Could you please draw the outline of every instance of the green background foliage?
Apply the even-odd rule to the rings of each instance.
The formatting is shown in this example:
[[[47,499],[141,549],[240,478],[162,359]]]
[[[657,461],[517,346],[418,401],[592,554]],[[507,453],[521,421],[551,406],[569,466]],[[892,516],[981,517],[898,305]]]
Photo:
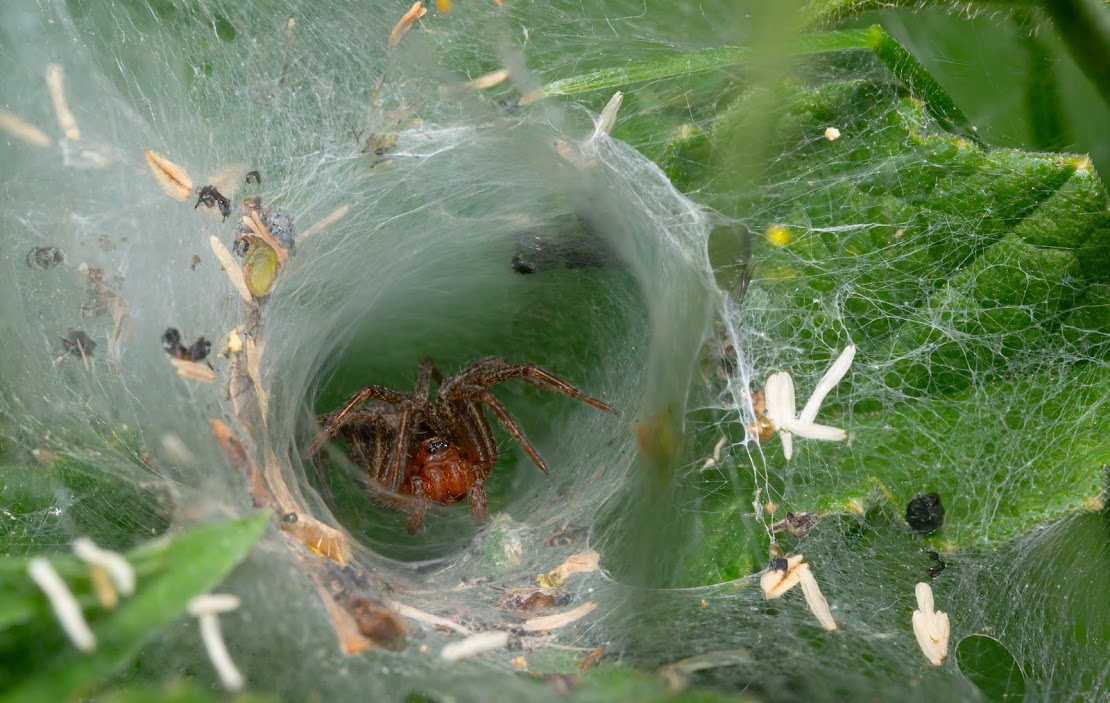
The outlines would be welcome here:
[[[861,348],[858,363],[883,369],[869,381],[880,399],[851,406],[832,399],[822,416],[830,424],[852,417],[853,445],[806,446],[812,464],[836,468],[822,473],[783,473],[775,489],[791,497],[786,509],[833,514],[804,544],[809,559],[865,558],[868,576],[883,585],[910,583],[924,571],[921,550],[926,545],[994,567],[975,587],[1005,589],[1015,573],[1044,593],[1065,585],[1075,606],[1076,652],[1050,668],[1032,644],[1045,620],[1022,626],[1026,652],[981,633],[952,644],[959,671],[987,700],[1018,700],[1071,665],[1067,677],[1105,694],[1108,683],[1088,668],[1102,646],[1110,594],[1089,577],[1068,579],[1066,563],[1098,563],[1105,545],[1106,516],[1083,510],[1100,504],[1110,452],[1102,389],[1107,388],[1110,321],[1110,235],[1106,193],[1096,174],[1110,172],[1110,108],[1082,69],[1100,49],[1054,29],[1068,3],[982,3],[971,18],[940,2],[879,11],[874,3],[812,2],[764,19],[775,31],[751,43],[584,67],[574,75],[546,75],[549,100],[581,101],[598,110],[616,88],[626,92],[625,118],[614,133],[656,161],[683,193],[746,226],[743,233],[710,252],[721,281],[735,282],[745,247],[755,250],[758,297],[790,312],[758,320],[769,339],[796,341],[817,373],[831,360],[825,350],[853,341]],[[189,598],[217,586],[259,539],[270,517],[212,523],[159,537],[172,523],[162,497],[63,460],[41,468],[7,447],[5,512],[21,518],[39,514],[48,526],[22,519],[0,525],[0,677],[3,700],[58,700],[108,688],[104,701],[208,700],[188,684],[116,689],[110,684],[144,644],[180,617]],[[668,586],[697,587],[736,579],[763,569],[769,543],[750,513],[752,486],[712,471],[671,492],[675,506],[698,500],[699,515],[675,515]],[[115,611],[91,618],[103,648],[89,658],[67,648],[42,597],[25,577],[28,555],[61,552],[82,533],[129,554],[139,573],[139,592]],[[673,696],[653,673],[607,665],[584,676],[577,697],[667,700]],[[925,489],[942,491],[949,512],[946,530],[928,539],[906,533],[900,520],[906,501]],[[717,440],[720,416],[694,410],[674,463],[704,458]],[[84,569],[69,556],[51,556],[91,612],[95,611]],[[832,325],[816,300],[852,281],[845,307],[852,315]],[[952,458],[990,453],[998,446],[997,472],[968,475]],[[772,247],[759,236],[774,224],[797,234],[786,247]],[[995,407],[1034,407],[1033,413],[973,415],[988,396]],[[1051,532],[1027,554],[1014,541],[1037,529]],[[908,223],[833,234],[833,228],[866,222]],[[1012,466],[1023,447],[1037,448],[1018,475]],[[693,691],[674,694],[688,701],[735,694]],[[937,598],[959,583],[959,556]],[[829,124],[845,135],[834,142],[820,137]],[[161,21],[175,21],[172,7],[157,5]],[[231,43],[235,29],[221,25],[220,40]],[[62,491],[66,515],[50,514]],[[718,682],[708,675],[693,680],[712,689]],[[742,441],[743,428],[732,427],[729,439]],[[1097,14],[1104,4],[1075,3]],[[781,465],[777,443],[766,454]]]

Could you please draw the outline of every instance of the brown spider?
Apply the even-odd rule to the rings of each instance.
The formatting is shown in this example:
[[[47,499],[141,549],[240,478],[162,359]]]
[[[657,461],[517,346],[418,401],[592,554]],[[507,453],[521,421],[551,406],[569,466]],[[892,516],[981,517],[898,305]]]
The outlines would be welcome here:
[[[511,364],[498,356],[484,359],[445,380],[430,358],[422,360],[414,394],[408,395],[374,384],[358,390],[338,411],[317,417],[322,430],[305,453],[311,455],[338,433],[343,435],[353,462],[367,470],[371,489],[384,505],[409,512],[408,532],[414,533],[423,525],[429,502],[448,504],[468,495],[473,519],[480,524],[488,517],[484,483],[500,454],[482,405],[488,407],[541,471],[548,472],[545,462],[489,388],[509,380],[522,379],[536,387],[573,397],[608,413],[617,411],[534,364]],[[434,399],[429,397],[431,379],[439,384]],[[378,400],[382,405],[359,407],[368,400]]]

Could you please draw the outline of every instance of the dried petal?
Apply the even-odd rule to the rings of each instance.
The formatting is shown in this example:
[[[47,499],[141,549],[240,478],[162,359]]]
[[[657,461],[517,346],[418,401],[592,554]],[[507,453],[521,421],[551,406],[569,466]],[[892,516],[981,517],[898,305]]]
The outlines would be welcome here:
[[[760,584],[766,599],[772,599],[779,598],[799,582],[800,578],[798,567],[803,561],[803,555],[798,554],[787,559],[787,569],[769,569],[762,575]]]
[[[243,217],[242,224],[273,249],[277,257],[279,268],[284,266],[286,259],[286,251],[284,245],[275,238],[261,217],[257,210],[253,210]]]
[[[559,576],[564,579],[575,573],[585,573],[596,571],[599,567],[600,554],[594,550],[573,555],[555,569]]]
[[[27,565],[30,577],[45,593],[58,620],[66,634],[74,645],[83,652],[90,652],[96,648],[96,639],[83,615],[80,604],[48,560],[41,557],[31,558]]]
[[[505,631],[489,631],[472,635],[461,641],[448,644],[441,651],[441,658],[447,661],[456,661],[460,659],[472,657],[485,652],[504,648],[509,642],[509,633]]]
[[[921,582],[916,585],[915,592],[919,608],[913,612],[911,620],[916,639],[926,658],[933,664],[939,666],[947,656],[947,646],[950,633],[950,624],[947,614],[941,611],[934,611],[934,606],[932,590],[928,584]]]
[[[471,630],[453,621],[422,611],[410,606],[394,601],[388,604],[401,615],[410,619],[439,627],[444,627],[463,634],[470,634]]]
[[[623,99],[623,93],[617,91],[613,95],[605,107],[602,111],[595,129],[593,137],[596,138],[602,135],[607,135],[611,133],[612,129],[615,124],[617,115]]]
[[[280,523],[280,529],[291,534],[312,551],[332,561],[342,567],[347,565],[351,558],[351,550],[350,545],[345,534],[307,515],[300,513],[289,513],[294,519],[283,519]]]
[[[438,90],[441,95],[448,96],[460,94],[473,90],[482,90],[497,86],[509,78],[511,72],[507,69],[500,69],[466,82],[439,86]]]
[[[207,365],[188,360],[176,358],[169,358],[170,362],[175,368],[179,376],[184,379],[207,383],[214,383],[216,379],[216,374],[214,370]]]
[[[390,34],[389,41],[390,46],[396,46],[404,35],[412,26],[415,22],[426,14],[427,10],[419,0],[418,0],[402,18],[397,23]]]
[[[829,368],[819,381],[808,401],[798,416],[798,420],[803,423],[812,423],[815,419],[826,396],[840,382],[851,366],[857,349],[854,345],[849,345]]]
[[[784,431],[802,438],[827,441],[844,441],[847,437],[847,433],[844,429],[811,423],[804,423],[800,420],[793,420],[782,423],[779,427],[780,431]]]
[[[818,584],[810,569],[808,564],[800,564],[799,569],[801,590],[811,611],[824,628],[831,631],[838,628],[833,618],[827,602],[821,592]]]
[[[523,623],[522,629],[529,632],[543,631],[557,629],[570,624],[586,616],[597,608],[597,602],[588,602],[575,609],[561,613],[529,619]]]
[[[779,431],[783,446],[784,457],[788,460],[792,457],[792,444],[790,432],[783,427],[794,420],[796,411],[794,386],[792,378],[788,372],[778,372],[768,377],[764,387],[766,410],[765,415]]]
[[[62,67],[57,64],[50,64],[47,69],[46,80],[48,89],[56,114],[59,124],[66,138],[72,141],[79,141],[81,135],[74,116],[68,105],[65,95],[63,81],[64,73]]]
[[[264,483],[258,465],[242,441],[228,426],[218,419],[212,418],[210,422],[215,436],[235,469],[247,479],[254,506],[260,507],[274,504],[274,500]]]
[[[192,194],[193,182],[184,168],[173,162],[163,155],[148,149],[144,153],[156,181],[165,193],[180,201],[188,200]]]
[[[243,275],[243,271],[219,238],[214,235],[210,237],[210,245],[212,249],[232,284],[245,302],[252,303],[253,299],[251,292],[247,285]]]
[[[53,144],[51,137],[38,127],[4,110],[0,110],[0,128],[6,131],[13,136],[35,146],[43,148],[50,148]]]
[[[316,234],[346,216],[350,210],[350,205],[342,205],[334,210],[302,233],[298,240],[298,244],[302,243],[310,237]]]

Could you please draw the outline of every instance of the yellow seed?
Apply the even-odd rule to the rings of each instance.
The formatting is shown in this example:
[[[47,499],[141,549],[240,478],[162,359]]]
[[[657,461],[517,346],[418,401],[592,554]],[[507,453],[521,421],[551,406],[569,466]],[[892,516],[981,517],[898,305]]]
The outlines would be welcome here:
[[[272,248],[260,241],[255,241],[244,259],[243,272],[247,287],[251,294],[256,298],[262,298],[268,295],[274,283],[279,268],[277,255]]]
[[[790,231],[786,226],[776,224],[768,227],[765,234],[769,242],[773,245],[779,247],[783,247],[790,243],[791,239],[791,235]]]

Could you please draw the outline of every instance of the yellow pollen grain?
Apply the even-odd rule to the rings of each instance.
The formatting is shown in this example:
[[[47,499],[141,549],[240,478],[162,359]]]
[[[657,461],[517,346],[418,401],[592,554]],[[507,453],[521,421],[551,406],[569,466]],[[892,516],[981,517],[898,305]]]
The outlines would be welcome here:
[[[784,225],[775,224],[768,227],[765,233],[767,240],[773,245],[777,247],[783,247],[789,244],[791,240],[791,231]]]

